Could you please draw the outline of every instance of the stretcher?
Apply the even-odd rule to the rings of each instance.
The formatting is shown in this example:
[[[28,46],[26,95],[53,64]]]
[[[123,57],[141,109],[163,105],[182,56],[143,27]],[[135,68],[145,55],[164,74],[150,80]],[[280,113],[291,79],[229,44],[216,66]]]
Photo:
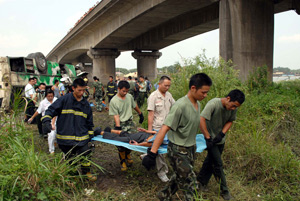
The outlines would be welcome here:
[[[144,153],[148,153],[147,152],[148,147],[135,145],[131,145],[128,143],[126,143],[114,140],[104,139],[103,139],[102,135],[99,135],[91,139],[94,141],[97,141],[106,143],[127,148],[131,150],[140,152]],[[206,143],[203,134],[197,134],[196,139],[197,150],[195,151],[201,153],[205,148],[206,150]],[[164,154],[167,153],[167,146],[166,144],[162,144],[158,150],[159,155],[160,154]]]

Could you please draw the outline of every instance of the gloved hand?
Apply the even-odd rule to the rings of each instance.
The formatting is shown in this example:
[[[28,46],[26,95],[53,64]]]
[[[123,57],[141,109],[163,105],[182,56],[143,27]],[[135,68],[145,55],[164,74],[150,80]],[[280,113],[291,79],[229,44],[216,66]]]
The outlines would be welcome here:
[[[117,126],[113,129],[116,130],[121,130],[123,129],[119,126]]]
[[[147,155],[143,158],[142,163],[143,166],[149,171],[150,169],[154,169],[156,165],[156,158],[158,154],[159,153],[155,153],[151,152],[151,148],[148,148],[147,151]]]
[[[101,127],[97,127],[94,131],[94,136],[102,135],[101,134],[102,130]]]
[[[144,117],[142,111],[140,115],[139,113],[139,123],[142,124],[144,120]]]
[[[52,128],[51,121],[49,120],[45,121],[43,121],[42,126],[42,128],[43,134],[47,134],[51,132]]]
[[[207,149],[206,147],[207,151],[208,150],[212,148],[214,144],[213,140],[211,139],[213,138],[206,139],[205,137]]]
[[[95,145],[91,140],[88,144],[88,149],[89,147],[88,153],[94,152],[95,148]]]
[[[221,142],[223,138],[225,135],[222,131],[213,139],[213,141],[215,144]]]

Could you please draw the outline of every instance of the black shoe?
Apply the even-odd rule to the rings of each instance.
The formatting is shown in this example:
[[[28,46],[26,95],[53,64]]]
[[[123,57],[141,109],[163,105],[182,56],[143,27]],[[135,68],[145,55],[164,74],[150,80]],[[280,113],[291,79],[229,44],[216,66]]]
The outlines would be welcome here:
[[[107,127],[103,130],[106,132],[111,132],[111,128],[109,127]]]
[[[224,200],[231,200],[232,198],[232,197],[228,191],[224,192],[222,192],[221,195]]]

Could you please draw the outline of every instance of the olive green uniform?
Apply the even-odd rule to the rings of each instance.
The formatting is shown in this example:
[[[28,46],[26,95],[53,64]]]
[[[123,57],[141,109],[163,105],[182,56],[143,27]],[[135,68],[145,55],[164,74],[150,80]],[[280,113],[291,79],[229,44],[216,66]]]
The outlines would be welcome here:
[[[127,131],[130,133],[131,133],[134,127],[134,124],[132,120],[133,118],[132,109],[136,107],[136,103],[134,101],[133,97],[129,94],[127,94],[124,100],[122,99],[117,95],[112,98],[109,107],[109,115],[119,115],[121,127],[123,131]]]
[[[136,108],[136,104],[131,94],[126,94],[124,101],[123,99],[122,99],[117,95],[112,98],[109,105],[109,115],[119,115],[120,121],[120,126],[122,130],[122,131],[126,131],[130,133],[136,132],[134,123],[132,119],[133,119],[132,108]],[[119,153],[120,160],[121,166],[130,156],[130,150],[124,147],[118,146],[117,146]]]
[[[129,81],[128,81],[130,85],[129,92],[133,97],[134,95],[135,85],[135,81],[131,80]]]
[[[220,188],[223,194],[224,193],[228,192],[225,175],[223,169],[223,163],[221,157],[224,147],[225,143],[226,135],[225,136],[220,143],[213,145],[212,149],[209,149],[206,157],[203,163],[203,165],[196,179],[203,185],[207,185],[213,173],[218,182],[220,180]],[[233,122],[236,118],[236,114],[237,110],[227,110],[223,106],[220,98],[214,98],[208,102],[201,114],[201,116],[206,119],[206,123],[207,129],[212,139],[215,138],[218,133],[221,132],[224,126],[228,122]]]
[[[172,195],[175,194],[178,189],[182,189],[184,193],[185,200],[193,200],[193,198],[195,191],[198,187],[196,177],[196,175],[193,170],[196,148],[196,136],[199,129],[200,121],[200,103],[197,101],[198,107],[197,111],[190,101],[187,96],[185,96],[176,101],[165,120],[164,125],[168,126],[170,129],[168,133],[169,142],[168,147],[168,158],[171,166],[173,167],[174,173],[170,179],[169,183],[167,185],[158,195],[161,199],[170,200]]]

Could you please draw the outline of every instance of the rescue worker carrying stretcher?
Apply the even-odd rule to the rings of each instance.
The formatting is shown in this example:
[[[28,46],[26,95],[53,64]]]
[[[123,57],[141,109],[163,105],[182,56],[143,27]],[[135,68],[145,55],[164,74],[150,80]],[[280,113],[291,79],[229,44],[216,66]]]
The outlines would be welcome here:
[[[94,128],[92,110],[87,100],[83,96],[86,89],[86,84],[82,78],[78,78],[74,80],[72,87],[73,92],[61,97],[55,102],[46,110],[45,115],[42,119],[43,127],[43,132],[47,133],[51,132],[51,119],[57,115],[57,143],[59,147],[66,156],[67,160],[78,155],[86,157],[86,158],[81,160],[81,168],[82,174],[87,176],[89,180],[96,181],[97,177],[90,172],[90,166],[91,166],[89,161],[91,150],[88,145],[94,135],[93,126]]]

